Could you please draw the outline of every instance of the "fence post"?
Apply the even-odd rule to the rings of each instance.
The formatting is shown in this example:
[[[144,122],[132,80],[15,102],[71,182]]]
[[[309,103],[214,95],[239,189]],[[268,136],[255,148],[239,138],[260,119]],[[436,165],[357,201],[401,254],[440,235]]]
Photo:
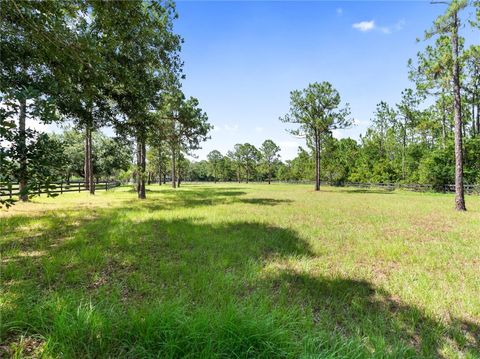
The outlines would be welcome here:
[[[60,184],[60,190],[61,194],[63,194],[63,178]]]
[[[105,189],[107,192],[108,188],[108,181],[105,181]]]
[[[81,183],[79,180],[78,185],[78,191],[80,194],[81,190]]]

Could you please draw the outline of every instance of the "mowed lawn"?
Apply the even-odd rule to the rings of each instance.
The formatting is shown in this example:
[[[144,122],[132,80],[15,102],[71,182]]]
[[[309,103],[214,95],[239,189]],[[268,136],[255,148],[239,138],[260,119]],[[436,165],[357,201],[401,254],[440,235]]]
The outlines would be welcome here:
[[[454,212],[452,195],[399,192],[365,191],[325,187],[317,194],[307,185],[232,184],[184,185],[176,191],[167,186],[149,186],[146,200],[140,201],[131,187],[123,187],[91,196],[85,193],[63,195],[53,199],[44,197],[0,211],[1,257],[1,295],[0,356],[86,358],[90,357],[167,358],[261,358],[289,357],[296,358],[402,358],[415,357],[480,358],[480,197],[467,197],[468,213]]]

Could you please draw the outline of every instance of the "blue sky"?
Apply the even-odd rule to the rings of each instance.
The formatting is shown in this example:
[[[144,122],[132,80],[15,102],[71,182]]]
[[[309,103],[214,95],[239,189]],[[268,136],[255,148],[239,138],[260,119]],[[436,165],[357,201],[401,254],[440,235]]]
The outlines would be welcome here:
[[[238,143],[249,142],[257,146],[269,137],[282,147],[282,159],[291,159],[296,155],[298,145],[304,145],[304,140],[295,138],[285,132],[285,125],[277,119],[288,111],[290,90],[305,88],[311,82],[330,81],[340,93],[343,101],[349,103],[357,125],[351,129],[337,132],[335,136],[356,138],[366,130],[377,103],[383,99],[392,104],[398,101],[402,90],[412,86],[407,77],[407,61],[427,44],[415,42],[431,25],[434,19],[445,9],[445,5],[432,5],[428,2],[394,2],[388,1],[366,2],[296,2],[223,2],[184,1],[176,3],[180,18],[176,22],[174,30],[186,39],[182,49],[186,79],[182,87],[186,94],[197,97],[215,127],[210,139],[197,154],[201,160],[214,148],[224,153]],[[478,36],[463,28],[463,34],[470,40]],[[465,17],[472,11],[466,10]]]

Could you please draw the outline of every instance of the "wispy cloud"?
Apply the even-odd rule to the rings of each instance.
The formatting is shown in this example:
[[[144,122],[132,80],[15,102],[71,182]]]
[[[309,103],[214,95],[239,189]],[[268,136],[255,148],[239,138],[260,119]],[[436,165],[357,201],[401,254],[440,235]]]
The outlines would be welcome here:
[[[374,20],[369,20],[371,21],[362,21],[358,23],[354,23],[352,26],[353,28],[363,32],[365,32],[373,30],[375,28],[375,24]]]
[[[401,31],[404,27],[406,22],[404,22],[406,21],[402,19],[398,21],[393,25],[389,26],[384,26],[379,29],[385,34],[390,34],[393,32]]]
[[[378,26],[375,22],[374,20],[367,21],[363,21],[358,23],[354,23],[352,26],[353,28],[362,32],[366,32],[374,30],[379,31],[384,34],[388,35],[394,32],[401,31],[404,27],[406,23],[404,19],[398,20],[395,24],[386,26]]]
[[[394,25],[394,29],[397,31],[399,31],[403,29],[406,23],[407,22],[403,19],[401,19]]]
[[[339,17],[340,16],[343,14],[343,9],[340,7],[336,9],[336,13]]]
[[[255,130],[258,134],[259,133],[263,132],[264,128],[259,126],[257,126],[256,128],[255,126]]]

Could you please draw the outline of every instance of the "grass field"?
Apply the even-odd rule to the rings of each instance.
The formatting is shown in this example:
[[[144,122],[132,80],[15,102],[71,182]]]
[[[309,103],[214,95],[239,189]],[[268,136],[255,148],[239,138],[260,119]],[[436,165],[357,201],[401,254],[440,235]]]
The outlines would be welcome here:
[[[337,357],[360,358],[456,357],[480,358],[480,197],[467,197],[468,213],[458,213],[453,210],[453,197],[449,195],[381,192],[326,188],[319,193],[304,185],[212,184],[208,185],[186,185],[177,190],[164,186],[149,186],[147,201],[140,201],[129,186],[91,196],[85,193],[63,195],[53,199],[41,197],[28,204],[17,204],[8,211],[0,210],[1,256],[1,352],[8,357],[147,357],[330,358]]]

